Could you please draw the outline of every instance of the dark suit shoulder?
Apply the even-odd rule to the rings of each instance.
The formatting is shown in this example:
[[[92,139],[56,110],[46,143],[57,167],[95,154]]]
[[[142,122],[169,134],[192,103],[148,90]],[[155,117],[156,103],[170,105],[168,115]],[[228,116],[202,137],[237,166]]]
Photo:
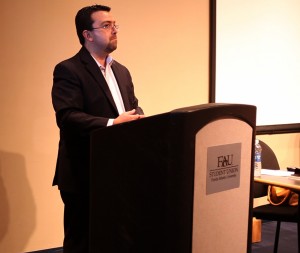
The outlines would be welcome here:
[[[115,60],[113,60],[112,66],[115,68],[117,68],[121,70],[125,70],[128,71],[127,67],[126,67],[122,64]]]
[[[82,47],[79,52],[70,58],[64,60],[58,63],[56,66],[64,66],[72,69],[73,68],[77,69],[78,65],[82,64],[86,65],[87,64],[96,64],[89,52],[83,47]]]

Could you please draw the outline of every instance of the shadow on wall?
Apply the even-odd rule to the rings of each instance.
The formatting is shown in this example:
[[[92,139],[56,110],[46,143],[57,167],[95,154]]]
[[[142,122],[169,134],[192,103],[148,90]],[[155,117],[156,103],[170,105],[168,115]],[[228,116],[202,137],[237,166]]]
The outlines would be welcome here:
[[[26,174],[25,162],[24,157],[19,154],[10,153],[0,150],[0,201],[1,199],[0,208],[0,252],[18,253],[23,252],[26,245],[35,227],[35,221],[36,209],[33,197]]]

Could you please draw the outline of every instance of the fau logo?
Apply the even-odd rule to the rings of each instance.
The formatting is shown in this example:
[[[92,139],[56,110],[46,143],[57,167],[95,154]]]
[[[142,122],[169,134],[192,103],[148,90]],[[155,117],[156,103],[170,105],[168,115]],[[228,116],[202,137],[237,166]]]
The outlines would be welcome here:
[[[225,167],[233,165],[233,154],[229,155],[221,156],[218,157],[217,165],[218,163],[217,167]]]

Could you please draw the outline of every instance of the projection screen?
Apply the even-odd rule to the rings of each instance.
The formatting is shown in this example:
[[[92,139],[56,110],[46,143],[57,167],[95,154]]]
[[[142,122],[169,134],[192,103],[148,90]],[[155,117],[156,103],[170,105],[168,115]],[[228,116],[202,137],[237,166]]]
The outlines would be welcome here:
[[[212,17],[215,27],[211,31],[216,33],[211,35],[215,42],[215,51],[212,55],[215,59],[213,68],[214,75],[211,91],[215,94],[210,94],[211,102],[217,102],[251,104],[257,106],[257,126],[268,126],[273,131],[276,127],[287,128],[289,132],[300,131],[300,33],[300,0],[214,0],[212,6]]]

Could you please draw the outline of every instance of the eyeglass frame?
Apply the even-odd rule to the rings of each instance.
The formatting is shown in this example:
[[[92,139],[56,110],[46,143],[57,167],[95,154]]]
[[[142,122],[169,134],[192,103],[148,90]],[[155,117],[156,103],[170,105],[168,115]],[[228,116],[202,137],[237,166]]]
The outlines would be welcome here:
[[[112,23],[106,23],[108,24],[104,24],[98,27],[92,27],[91,30],[100,29],[108,30],[112,30],[113,27],[117,32],[119,29],[119,25]]]

